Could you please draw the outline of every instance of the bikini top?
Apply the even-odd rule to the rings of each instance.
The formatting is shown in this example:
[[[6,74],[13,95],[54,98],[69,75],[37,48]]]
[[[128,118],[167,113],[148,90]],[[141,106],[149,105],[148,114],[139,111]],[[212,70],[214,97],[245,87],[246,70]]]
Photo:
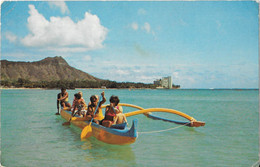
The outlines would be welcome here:
[[[114,111],[112,112],[106,112],[104,120],[105,118],[105,120],[109,120],[113,121],[113,120],[116,115]]]

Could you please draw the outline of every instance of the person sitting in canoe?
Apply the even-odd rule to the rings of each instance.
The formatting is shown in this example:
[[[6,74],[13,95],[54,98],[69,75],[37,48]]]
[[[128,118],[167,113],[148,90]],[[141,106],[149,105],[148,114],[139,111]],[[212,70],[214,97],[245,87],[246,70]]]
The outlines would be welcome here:
[[[81,94],[83,93],[78,93],[74,94],[74,96],[75,97],[73,102],[72,109],[73,107],[71,116],[75,116],[73,115],[78,114],[80,116],[85,116],[85,113],[81,112],[86,108],[86,104],[83,98],[82,99],[82,95]],[[75,114],[75,112],[77,108],[77,112]]]
[[[83,97],[83,93],[81,91],[77,93],[81,95],[81,99],[84,103],[85,104],[83,110],[87,109],[86,110],[88,109],[86,108],[87,106]],[[72,104],[73,104],[75,100],[75,96],[74,94],[74,99]],[[73,109],[73,108],[72,107],[72,109]]]
[[[61,88],[61,94],[60,92],[57,96],[57,107],[58,111],[57,111],[56,115],[60,115],[59,110],[59,104],[62,108],[66,108],[65,107],[71,108],[71,106],[69,102],[68,101],[68,97],[69,95],[65,88]]]
[[[116,96],[112,95],[110,98],[110,105],[106,107],[105,113],[105,117],[101,122],[102,125],[106,127],[111,127],[112,124],[114,124],[114,119],[116,116],[116,112],[115,108],[118,104],[120,100],[119,100],[118,96]]]
[[[100,100],[98,96],[96,95],[92,95],[90,98],[90,103],[87,108],[86,119],[88,121],[89,121],[93,118],[94,118],[94,122],[98,123],[97,119],[98,120],[102,120],[103,119],[102,108],[101,110],[102,103],[103,105],[106,101],[104,90],[101,94],[102,98],[102,100],[99,104],[99,100]],[[97,111],[95,110],[97,109]],[[96,114],[95,112],[96,111]]]
[[[127,120],[125,114],[123,114],[123,110],[122,106],[118,106],[118,104],[115,108],[116,114],[116,116],[114,120],[114,124],[120,124],[127,123],[128,125]]]
[[[81,95],[81,99],[85,102],[84,97],[83,99],[83,94],[81,91],[77,93]]]

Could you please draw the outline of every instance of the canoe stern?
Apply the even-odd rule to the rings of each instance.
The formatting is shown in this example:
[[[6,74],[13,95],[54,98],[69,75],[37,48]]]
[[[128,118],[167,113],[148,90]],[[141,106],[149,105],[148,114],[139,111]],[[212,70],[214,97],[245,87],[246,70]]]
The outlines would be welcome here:
[[[96,138],[101,141],[109,144],[124,145],[131,144],[135,142],[137,138],[137,132],[136,128],[137,124],[137,120],[133,120],[132,126],[130,129],[130,130],[127,128],[123,130],[112,129],[108,128],[98,125],[93,125],[92,129],[93,127],[92,135]]]

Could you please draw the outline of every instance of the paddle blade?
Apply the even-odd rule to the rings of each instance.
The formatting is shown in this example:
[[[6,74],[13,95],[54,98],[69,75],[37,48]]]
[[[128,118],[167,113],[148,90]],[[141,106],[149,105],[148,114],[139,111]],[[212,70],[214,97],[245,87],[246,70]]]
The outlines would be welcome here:
[[[65,122],[62,124],[63,126],[70,125],[70,120],[69,122]]]
[[[85,127],[84,128],[81,133],[81,139],[85,139],[90,137],[92,134],[92,130],[91,123]]]

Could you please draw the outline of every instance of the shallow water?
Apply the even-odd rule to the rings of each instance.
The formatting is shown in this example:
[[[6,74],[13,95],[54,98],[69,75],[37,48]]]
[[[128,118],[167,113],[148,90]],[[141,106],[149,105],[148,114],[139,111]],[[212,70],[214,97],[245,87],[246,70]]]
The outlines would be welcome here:
[[[191,116],[200,121],[206,121],[205,127],[193,128],[181,126],[171,123],[149,119],[142,115],[128,117],[129,123],[135,118],[138,119],[138,138],[134,144],[123,146],[109,145],[92,138],[85,141],[80,141],[80,136],[81,130],[74,126],[61,126],[64,121],[60,116],[54,115],[56,111],[56,97],[60,90],[37,90],[27,89],[25,90],[1,90],[1,164],[8,167],[63,166],[73,167],[74,166],[123,166],[127,167],[140,166],[176,166],[180,167],[193,166],[252,166],[258,159],[258,90],[162,90],[105,90],[107,101],[111,95],[118,95],[122,103],[128,103],[137,105],[146,108],[169,108],[181,111]],[[69,99],[72,103],[74,93],[82,90],[85,101],[89,101],[90,94],[99,94],[104,90],[91,89],[68,90],[70,95]],[[178,116],[162,113],[155,113],[155,114],[177,120],[186,120]],[[170,128],[174,129],[158,133],[143,133],[147,132],[164,130]],[[128,112],[136,110],[124,107],[124,112]]]

